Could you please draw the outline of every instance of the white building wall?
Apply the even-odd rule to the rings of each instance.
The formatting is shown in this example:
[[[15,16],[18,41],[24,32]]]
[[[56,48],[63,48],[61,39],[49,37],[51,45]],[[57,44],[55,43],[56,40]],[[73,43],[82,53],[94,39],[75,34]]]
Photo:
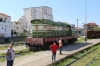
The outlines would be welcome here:
[[[42,6],[38,7],[34,7],[28,8],[24,8],[24,15],[28,20],[39,19],[44,19],[53,20],[52,9],[52,8],[45,6]],[[45,16],[46,14],[46,18]]]
[[[2,19],[2,22],[0,22],[0,34],[2,34],[4,38],[5,37],[10,38],[11,36],[11,17],[3,13],[0,13],[0,19]]]
[[[17,32],[18,33],[23,33],[24,29],[26,30],[27,29],[24,25],[23,27],[23,23],[18,23],[18,21],[16,25],[16,21],[15,23],[14,21],[11,27],[12,30]]]

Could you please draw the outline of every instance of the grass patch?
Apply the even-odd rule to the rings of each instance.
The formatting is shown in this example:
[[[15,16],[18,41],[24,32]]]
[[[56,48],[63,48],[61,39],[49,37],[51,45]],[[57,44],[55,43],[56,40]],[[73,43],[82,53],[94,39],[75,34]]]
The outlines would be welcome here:
[[[0,62],[3,62],[7,59],[2,58],[0,58]]]
[[[100,66],[100,56],[96,58],[93,63],[92,63],[88,66]]]
[[[83,42],[85,41],[85,37],[84,39],[83,37],[79,39],[74,43],[78,43]],[[93,40],[91,39],[86,39],[89,40]]]
[[[5,53],[1,53],[0,56],[5,56]]]
[[[0,50],[5,50],[10,46],[8,45],[3,45],[5,46],[0,46]],[[15,44],[14,43],[13,47],[20,46],[24,45],[22,44],[17,44],[19,45]]]
[[[36,53],[37,52],[32,51],[27,50],[29,49],[25,49],[23,50],[19,50],[15,51],[15,55],[19,55],[17,56],[16,57],[16,58],[20,57],[31,54]],[[0,62],[6,61],[5,60],[5,58],[0,58]],[[5,53],[1,53],[0,56],[5,56]],[[36,51],[38,52],[40,51]]]
[[[3,45],[5,46],[0,46],[0,50],[4,50],[8,48],[10,46],[8,45]]]
[[[98,53],[100,53],[100,52],[99,52],[100,48],[97,48],[97,49],[83,57],[72,64],[70,65],[73,66],[84,66],[91,61],[94,57],[98,55]]]

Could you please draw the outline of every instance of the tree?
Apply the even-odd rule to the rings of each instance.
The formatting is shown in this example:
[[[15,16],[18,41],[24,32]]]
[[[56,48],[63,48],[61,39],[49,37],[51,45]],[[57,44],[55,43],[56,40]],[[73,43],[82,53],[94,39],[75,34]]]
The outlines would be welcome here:
[[[27,30],[23,29],[23,32],[27,32]]]
[[[93,31],[99,31],[100,29],[100,27],[96,26],[93,28]]]

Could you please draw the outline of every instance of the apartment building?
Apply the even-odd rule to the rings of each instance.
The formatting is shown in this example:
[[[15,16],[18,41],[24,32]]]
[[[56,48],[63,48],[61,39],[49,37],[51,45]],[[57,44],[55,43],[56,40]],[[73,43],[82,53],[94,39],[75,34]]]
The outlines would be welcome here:
[[[52,9],[52,8],[45,6],[39,6],[41,7],[36,7],[24,8],[24,15],[27,19],[27,20],[31,21],[29,20],[40,19],[44,19],[53,20]]]
[[[0,37],[6,38],[10,38],[11,36],[11,16],[8,15],[3,13],[0,13]]]
[[[24,29],[24,25],[23,27],[22,23],[14,21],[14,22],[11,23],[11,29],[13,32],[22,33],[23,33]]]

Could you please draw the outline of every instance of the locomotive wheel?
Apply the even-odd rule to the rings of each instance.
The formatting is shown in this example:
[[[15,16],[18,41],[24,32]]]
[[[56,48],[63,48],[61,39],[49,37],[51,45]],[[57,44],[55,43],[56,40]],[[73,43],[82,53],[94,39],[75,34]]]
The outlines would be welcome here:
[[[33,51],[33,47],[31,46],[29,46],[29,51]]]
[[[31,46],[29,46],[29,51],[32,51]]]

